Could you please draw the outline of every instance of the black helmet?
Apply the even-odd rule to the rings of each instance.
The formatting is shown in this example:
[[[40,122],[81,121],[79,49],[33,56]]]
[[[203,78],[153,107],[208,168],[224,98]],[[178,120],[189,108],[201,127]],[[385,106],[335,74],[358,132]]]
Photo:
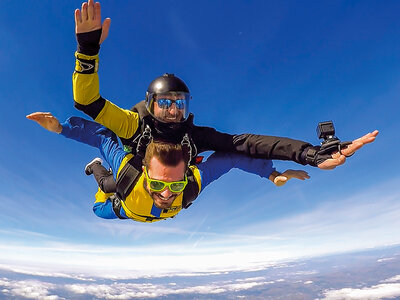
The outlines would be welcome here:
[[[182,79],[177,77],[173,74],[165,73],[165,74],[153,80],[150,84],[146,93],[146,107],[148,110],[157,120],[168,123],[173,123],[182,122],[186,120],[189,114],[189,101],[191,98],[189,89]]]

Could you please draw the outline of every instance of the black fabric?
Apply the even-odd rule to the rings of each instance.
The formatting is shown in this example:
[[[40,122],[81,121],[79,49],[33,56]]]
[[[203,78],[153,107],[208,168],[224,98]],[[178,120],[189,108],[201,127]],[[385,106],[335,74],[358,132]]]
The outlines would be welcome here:
[[[100,44],[99,44],[102,31],[102,29],[100,29],[93,31],[84,33],[80,33],[76,34],[76,38],[78,43],[77,47],[77,51],[80,53],[87,55],[93,56],[98,54],[100,49]]]
[[[309,164],[316,167],[320,164],[324,162],[326,160],[332,158],[332,154],[335,152],[339,152],[343,149],[344,149],[352,143],[348,141],[344,142],[337,140],[336,146],[334,147],[326,148],[319,146],[312,146],[305,148],[302,154],[302,159],[303,159]],[[351,157],[354,153],[348,156],[347,157]]]
[[[147,123],[151,127],[154,138],[164,140],[173,143],[180,143],[185,133],[189,134],[192,144],[192,148],[196,149],[196,153],[193,157],[202,152],[207,151],[237,152],[257,158],[284,160],[290,160],[303,165],[308,164],[302,154],[305,148],[313,146],[311,144],[303,141],[288,138],[262,135],[248,134],[233,135],[225,133],[219,132],[215,129],[210,127],[197,126],[193,124],[193,114],[191,114],[185,122],[173,124],[158,122],[149,114],[145,106],[145,101],[141,101],[132,108],[132,110],[138,112],[141,124],[140,129],[143,123]],[[142,129],[135,134],[132,139],[121,141],[128,145],[135,142],[135,139]]]
[[[115,214],[116,214],[119,219],[128,219],[124,217],[120,214],[120,213],[122,205],[120,199],[114,195],[113,194],[110,198],[110,199],[112,202],[113,210]]]
[[[117,192],[116,193],[119,199],[124,200],[130,194],[139,178],[142,172],[142,164],[143,156],[136,155],[128,161],[119,173],[117,180],[116,187]]]
[[[195,177],[191,169],[188,169],[186,174],[187,176],[188,182],[183,193],[182,207],[186,209],[188,208],[197,197],[199,193],[199,186],[196,181]]]
[[[94,176],[101,190],[105,193],[115,193],[116,191],[116,183],[113,177],[113,174],[102,165],[100,164],[93,164],[91,167]]]
[[[96,61],[95,59],[91,60],[84,59],[80,58],[77,58],[80,64],[81,70],[76,70],[75,68],[75,72],[82,74],[91,74],[95,73],[96,69],[95,67]]]
[[[74,102],[74,107],[79,110],[90,116],[91,118],[96,119],[96,118],[104,107],[105,105],[105,101],[107,101],[103,98],[101,97],[88,105],[84,105],[80,104],[75,101]]]
[[[191,133],[193,126],[193,114],[190,114],[187,119],[183,122],[179,123],[168,123],[160,122],[156,120],[150,115],[145,106],[145,101],[141,101],[130,109],[139,114],[139,128],[132,138],[126,139],[121,138],[122,143],[132,148],[133,154],[136,150],[137,143],[146,125],[150,127],[152,136],[154,140],[163,141],[172,143],[176,144],[180,144],[185,134],[188,134],[190,145],[191,145],[193,161],[198,152],[195,144],[192,139],[192,135]]]

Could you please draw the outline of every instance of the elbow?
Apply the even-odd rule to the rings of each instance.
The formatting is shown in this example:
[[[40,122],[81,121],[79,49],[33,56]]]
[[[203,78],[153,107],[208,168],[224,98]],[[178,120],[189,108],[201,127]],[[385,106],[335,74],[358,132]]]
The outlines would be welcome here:
[[[100,113],[103,109],[105,105],[105,99],[101,97],[88,105],[83,105],[75,101],[74,102],[74,107],[79,110],[83,112],[89,116],[93,119],[97,119],[96,118]]]

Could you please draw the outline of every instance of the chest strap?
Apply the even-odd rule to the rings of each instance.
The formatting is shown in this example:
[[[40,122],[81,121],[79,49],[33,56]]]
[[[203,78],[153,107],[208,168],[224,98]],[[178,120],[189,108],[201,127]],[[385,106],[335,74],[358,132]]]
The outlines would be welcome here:
[[[121,200],[125,200],[127,196],[131,193],[142,172],[142,167],[143,159],[145,155],[147,145],[151,142],[152,138],[150,126],[146,126],[145,130],[139,139],[136,150],[136,154],[127,162],[118,175],[116,183],[116,193],[117,197]]]
[[[187,184],[183,193],[182,208],[187,209],[197,197],[199,193],[199,186],[193,173],[192,169],[188,168],[186,173],[188,181],[188,184]]]
[[[116,195],[123,202],[132,191],[142,173],[142,165],[147,145],[149,144],[152,138],[150,127],[147,126],[140,138],[137,147],[136,155],[131,158],[125,165],[119,173],[116,184]],[[186,173],[188,182],[183,193],[182,208],[188,208],[197,197],[199,193],[199,186],[194,175],[192,170],[188,168]],[[187,133],[181,142],[183,150],[188,152],[189,162],[192,158],[192,150]]]

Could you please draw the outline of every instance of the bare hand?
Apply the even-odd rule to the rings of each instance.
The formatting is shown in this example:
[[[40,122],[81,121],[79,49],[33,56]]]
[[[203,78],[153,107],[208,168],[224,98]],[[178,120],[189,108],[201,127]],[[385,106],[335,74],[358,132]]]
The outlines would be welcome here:
[[[298,178],[296,179],[302,180],[309,179],[310,177],[307,172],[300,170],[286,170],[286,171],[279,175],[275,177],[274,182],[274,183],[276,186],[280,186],[284,185],[287,181],[293,178]]]
[[[333,153],[331,159],[328,159],[322,163],[317,166],[321,169],[325,169],[326,170],[333,169],[338,166],[343,164],[346,160],[346,157],[351,155],[355,153],[355,152],[366,144],[368,144],[374,141],[379,132],[380,131],[376,130],[371,133],[366,134],[362,137],[355,140],[349,145],[344,149],[341,150],[341,153],[337,152]]]
[[[37,122],[40,125],[46,129],[52,132],[61,133],[62,129],[62,127],[60,123],[57,118],[56,118],[50,113],[40,112],[36,112],[26,116],[27,119]]]
[[[100,44],[107,38],[109,31],[111,19],[107,17],[101,25],[101,7],[99,2],[94,3],[94,0],[88,0],[88,2],[82,3],[81,10],[77,9],[75,11],[75,26],[76,24],[75,31],[77,33],[82,33],[94,31],[102,28],[102,32],[99,44]]]

